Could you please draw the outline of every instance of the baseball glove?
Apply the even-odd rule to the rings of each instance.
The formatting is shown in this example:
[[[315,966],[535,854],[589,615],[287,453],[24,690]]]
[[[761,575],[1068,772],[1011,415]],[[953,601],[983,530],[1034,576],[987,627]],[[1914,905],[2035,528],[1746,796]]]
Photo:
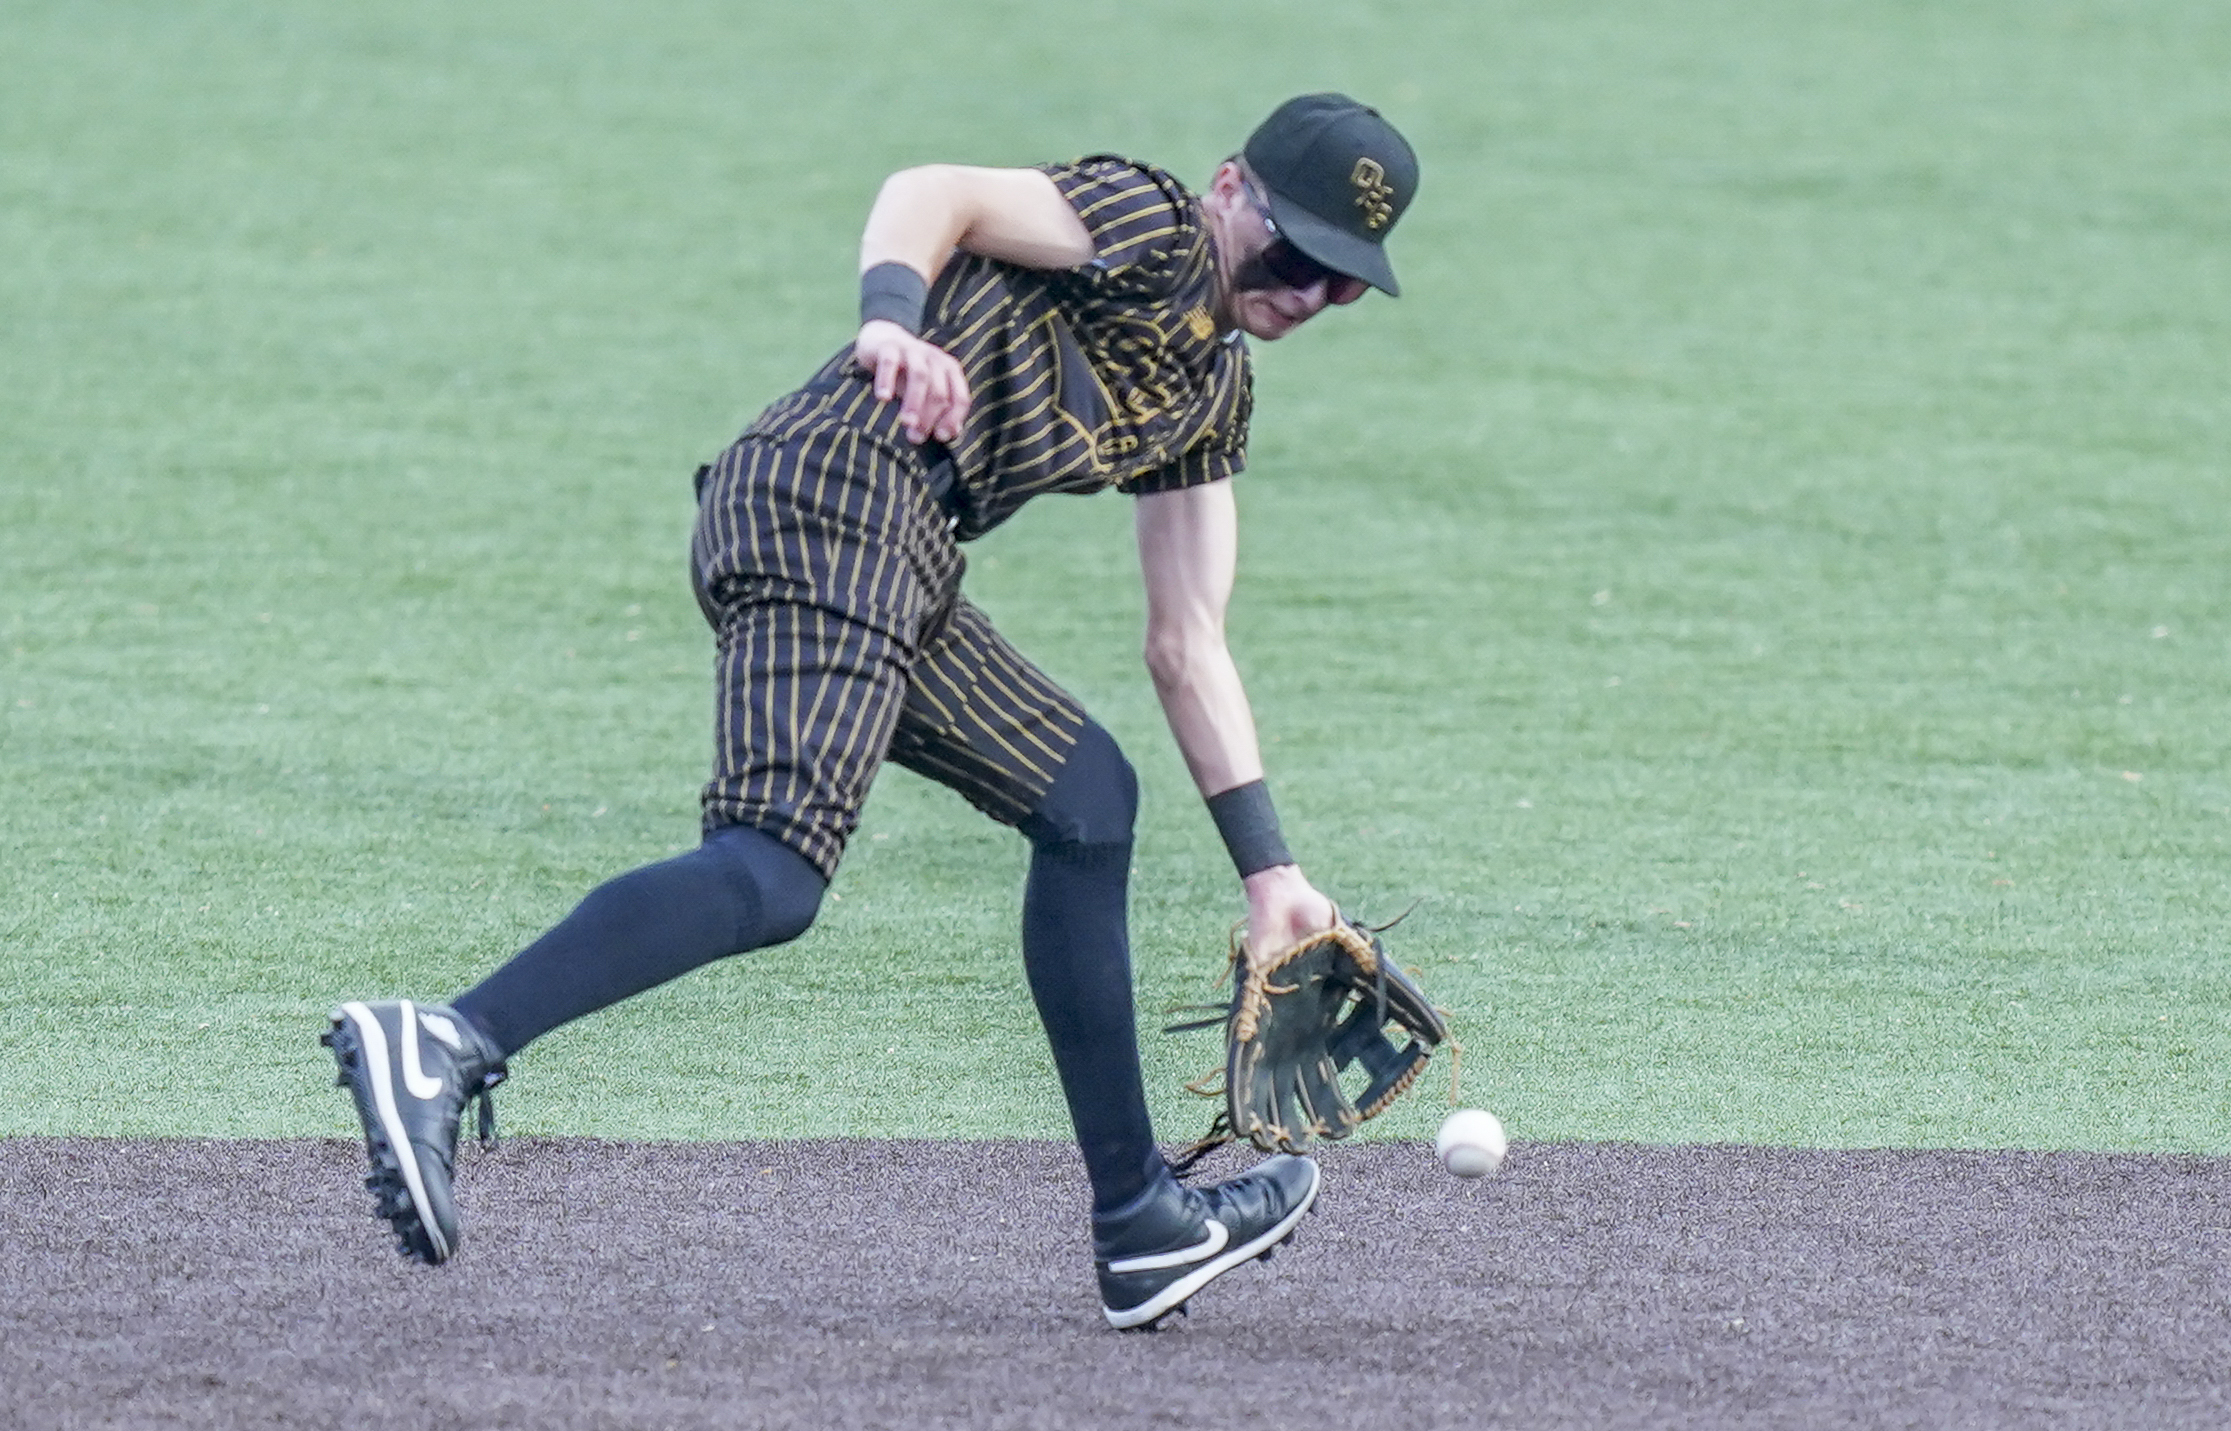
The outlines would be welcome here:
[[[1227,1037],[1222,1092],[1226,1105],[1207,1135],[1180,1156],[1181,1172],[1222,1143],[1243,1137],[1265,1152],[1305,1153],[1320,1140],[1340,1140],[1383,1111],[1416,1081],[1434,1050],[1450,1039],[1448,1024],[1411,978],[1388,957],[1375,931],[1342,917],[1332,929],[1305,939],[1258,965],[1247,958],[1235,931],[1230,969],[1235,988],[1221,1016],[1170,1026],[1172,1032],[1224,1024]],[[1355,1096],[1342,1086],[1342,1075],[1360,1062]],[[1214,1097],[1213,1073],[1189,1087]],[[1408,1040],[1401,1048],[1387,1035],[1390,1027]]]

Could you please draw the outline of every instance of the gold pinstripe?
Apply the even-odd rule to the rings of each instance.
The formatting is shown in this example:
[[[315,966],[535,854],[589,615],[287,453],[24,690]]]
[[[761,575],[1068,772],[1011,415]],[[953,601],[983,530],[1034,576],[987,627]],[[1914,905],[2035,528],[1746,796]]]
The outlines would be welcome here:
[[[1034,272],[957,254],[933,286],[925,334],[962,363],[976,407],[951,452],[960,486],[957,537],[967,541],[1000,524],[1031,498],[1053,492],[1153,491],[1217,480],[1243,467],[1252,380],[1245,346],[1196,332],[1185,315],[1205,311],[1214,299],[1214,257],[1196,199],[1167,175],[1117,158],[1100,156],[1046,169],[1083,218],[1101,257],[1094,266],[1061,273]],[[854,430],[898,453],[910,450],[897,424],[897,403],[876,403],[848,348],[837,353],[806,389],[775,404],[754,423],[751,433],[784,442],[826,423]],[[1072,385],[1099,411],[1071,407]]]
[[[962,363],[976,405],[950,455],[957,483],[951,519],[928,496],[929,455],[903,439],[894,403],[878,403],[846,347],[803,389],[771,405],[706,472],[693,548],[693,579],[716,638],[719,685],[714,772],[703,793],[707,824],[748,823],[770,831],[832,874],[878,766],[887,758],[950,786],[993,817],[1014,824],[1029,814],[1058,775],[1085,721],[1080,705],[1004,640],[959,590],[962,542],[996,526],[1031,498],[1051,492],[1151,491],[1221,479],[1243,466],[1252,385],[1245,346],[1202,335],[1187,318],[1213,301],[1214,257],[1196,200],[1165,174],[1105,155],[1046,170],[1093,234],[1098,262],[1068,273],[1034,273],[959,254],[933,286],[926,334]]]
[[[714,773],[703,794],[707,824],[746,823],[766,829],[832,874],[878,767],[887,757],[951,787],[988,814],[1012,824],[1032,811],[1065,762],[1085,717],[1077,702],[1011,647],[957,590],[962,561],[941,512],[930,504],[910,463],[857,433],[825,430],[814,440],[780,445],[746,438],[715,462],[704,491],[694,562],[698,586],[716,630],[719,685]]]

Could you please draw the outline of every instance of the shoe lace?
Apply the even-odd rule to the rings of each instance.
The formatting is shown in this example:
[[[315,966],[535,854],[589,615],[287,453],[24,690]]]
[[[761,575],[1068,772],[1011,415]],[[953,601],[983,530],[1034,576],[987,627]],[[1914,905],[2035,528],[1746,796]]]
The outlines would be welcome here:
[[[508,1070],[500,1064],[488,1070],[483,1076],[479,1084],[468,1097],[477,1104],[476,1132],[479,1143],[485,1148],[495,1146],[498,1141],[496,1120],[492,1100],[492,1090],[506,1079]]]
[[[1203,1161],[1216,1150],[1237,1140],[1233,1130],[1227,1108],[1216,1114],[1207,1132],[1200,1138],[1180,1149],[1168,1163],[1173,1176],[1182,1181]]]

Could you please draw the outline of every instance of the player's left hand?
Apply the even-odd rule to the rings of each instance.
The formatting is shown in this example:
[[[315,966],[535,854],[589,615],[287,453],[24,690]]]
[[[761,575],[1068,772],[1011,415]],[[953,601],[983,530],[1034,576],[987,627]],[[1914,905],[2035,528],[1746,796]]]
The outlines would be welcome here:
[[[1331,929],[1339,918],[1331,901],[1311,884],[1296,865],[1288,864],[1259,871],[1244,880],[1249,909],[1245,943],[1251,964],[1282,952],[1308,937]]]
[[[951,354],[891,321],[879,319],[864,323],[854,344],[854,360],[872,375],[878,401],[901,400],[900,422],[909,441],[919,443],[932,436],[943,443],[957,440],[972,404],[964,368]]]

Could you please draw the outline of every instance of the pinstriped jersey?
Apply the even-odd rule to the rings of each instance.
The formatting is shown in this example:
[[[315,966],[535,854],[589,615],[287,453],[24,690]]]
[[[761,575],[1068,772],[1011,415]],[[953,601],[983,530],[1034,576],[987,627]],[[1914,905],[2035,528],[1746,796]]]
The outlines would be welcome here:
[[[927,467],[943,454],[952,458],[957,488],[949,500],[960,540],[981,536],[1044,492],[1089,493],[1115,487],[1132,494],[1188,487],[1229,477],[1244,467],[1252,372],[1243,340],[1219,332],[1214,317],[1214,252],[1198,199],[1169,174],[1120,157],[1103,155],[1043,168],[1085,223],[1096,258],[1073,270],[1039,271],[956,251],[931,287],[923,337],[952,353],[966,373],[973,404],[965,428],[946,454],[917,449],[899,428],[899,401],[878,402],[848,343],[804,388],[773,404],[745,435],[789,441],[838,424]]]

